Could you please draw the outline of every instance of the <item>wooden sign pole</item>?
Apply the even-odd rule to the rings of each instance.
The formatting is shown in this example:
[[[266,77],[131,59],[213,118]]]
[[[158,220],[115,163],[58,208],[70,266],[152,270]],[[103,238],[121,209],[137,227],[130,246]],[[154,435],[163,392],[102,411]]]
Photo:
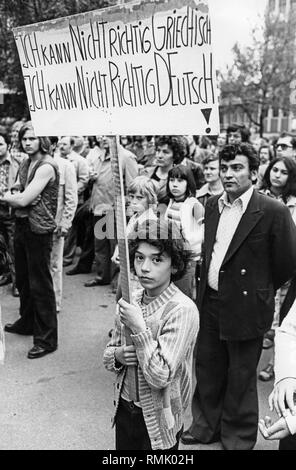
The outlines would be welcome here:
[[[116,222],[119,255],[120,261],[121,286],[122,294],[122,298],[129,303],[131,302],[130,278],[130,268],[128,246],[128,242],[126,234],[126,222],[125,199],[122,167],[119,160],[119,136],[112,136],[110,149],[112,170],[115,187]],[[139,401],[138,394],[137,367],[133,366],[129,366],[127,369],[127,373],[130,397],[133,401]],[[126,344],[129,345],[133,344],[132,340],[130,336],[131,332],[126,326],[125,328]]]

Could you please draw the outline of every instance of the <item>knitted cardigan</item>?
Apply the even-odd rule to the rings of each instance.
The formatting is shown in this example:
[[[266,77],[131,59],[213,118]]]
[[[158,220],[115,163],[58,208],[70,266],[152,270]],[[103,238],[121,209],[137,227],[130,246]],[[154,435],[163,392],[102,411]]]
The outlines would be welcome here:
[[[176,435],[183,425],[183,418],[185,410],[190,402],[192,389],[192,357],[199,326],[199,316],[197,308],[193,301],[182,293],[172,282],[169,287],[159,296],[146,306],[144,317],[146,325],[146,331],[131,336],[136,349],[138,360],[138,366],[137,371],[139,387],[139,399],[148,433],[150,438],[152,449],[168,449],[176,444]],[[116,368],[114,352],[117,347],[125,344],[124,328],[120,321],[117,307],[115,325],[113,335],[104,352],[103,361],[107,370],[115,372],[116,376],[114,387],[114,416],[112,420],[114,425],[123,382],[127,367]],[[171,411],[174,417],[174,426],[169,429],[164,410],[164,391],[169,385]],[[143,288],[134,293],[134,302],[142,306]],[[168,304],[173,308],[167,308]]]

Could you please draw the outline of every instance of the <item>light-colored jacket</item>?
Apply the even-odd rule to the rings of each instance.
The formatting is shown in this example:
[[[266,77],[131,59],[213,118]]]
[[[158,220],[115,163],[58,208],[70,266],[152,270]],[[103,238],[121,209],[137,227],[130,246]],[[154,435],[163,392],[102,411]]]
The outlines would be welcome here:
[[[78,195],[81,195],[86,188],[87,185],[89,180],[89,167],[87,162],[85,158],[80,155],[76,152],[72,150],[67,157],[67,159],[73,163],[76,171],[77,183],[78,191]]]
[[[190,298],[186,296],[172,283],[163,293],[142,309],[146,327],[144,331],[131,337],[135,346],[138,360],[138,368],[139,398],[146,426],[151,442],[152,449],[167,449],[176,444],[176,434],[182,427],[185,410],[190,403],[192,387],[192,357],[199,326],[199,315],[196,305]],[[115,349],[125,344],[124,328],[120,321],[117,304],[114,332],[112,338],[105,349],[103,359],[106,369],[116,373],[116,378],[114,386],[114,423],[126,370],[125,365],[116,369],[115,360]],[[169,386],[171,411],[174,417],[174,426],[169,429],[164,413],[164,390]],[[142,306],[143,289],[134,292],[134,302]],[[167,308],[169,304],[172,308]]]
[[[89,153],[86,158],[91,171],[97,173],[97,177],[94,181],[91,195],[90,208],[94,215],[100,216],[111,210],[114,206],[115,200],[115,193],[114,182],[112,172],[110,155],[105,157],[105,152],[96,145]],[[121,146],[119,146],[119,161],[121,162],[124,182],[124,189],[125,193],[129,185],[138,174],[138,167],[135,155]]]
[[[296,298],[289,312],[283,321],[280,327],[276,330],[275,339],[275,384],[286,378],[296,378]],[[289,414],[286,418],[287,424],[292,435],[296,433],[296,417]]]
[[[56,221],[57,227],[62,227],[68,230],[71,226],[74,217],[78,202],[77,182],[75,168],[72,162],[68,161],[68,160],[55,155],[54,160],[57,163],[59,172],[59,181],[58,204],[57,208]]]
[[[296,226],[296,197],[294,196],[289,196],[288,200],[287,201],[286,205],[289,209],[293,220]]]

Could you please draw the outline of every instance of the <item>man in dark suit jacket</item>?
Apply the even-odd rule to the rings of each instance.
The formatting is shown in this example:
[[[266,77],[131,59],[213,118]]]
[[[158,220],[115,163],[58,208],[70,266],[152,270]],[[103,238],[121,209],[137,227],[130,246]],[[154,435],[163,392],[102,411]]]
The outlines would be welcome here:
[[[259,162],[251,144],[226,145],[220,153],[220,174],[224,189],[222,196],[215,196],[209,199],[205,213],[205,233],[204,250],[198,301],[200,313],[200,329],[197,341],[196,374],[197,382],[192,405],[193,422],[190,428],[184,432],[181,439],[184,444],[207,443],[221,440],[224,449],[253,449],[257,438],[258,407],[256,370],[262,349],[263,335],[270,327],[273,319],[275,291],[296,273],[296,229],[289,212],[285,205],[256,191],[252,184],[256,179]]]

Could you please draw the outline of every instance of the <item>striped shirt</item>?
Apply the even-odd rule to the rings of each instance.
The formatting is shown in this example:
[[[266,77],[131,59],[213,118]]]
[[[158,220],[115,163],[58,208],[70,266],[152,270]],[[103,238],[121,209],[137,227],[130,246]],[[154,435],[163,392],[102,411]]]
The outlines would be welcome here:
[[[147,315],[146,305],[147,305],[152,301],[156,299],[156,297],[150,297],[146,294],[144,292],[143,297],[141,304],[141,307],[144,319]],[[129,401],[133,401],[130,399],[129,392],[129,388],[127,379],[127,375],[125,375],[122,388],[121,396],[124,400]],[[134,402],[135,405],[141,408],[141,403],[139,402]],[[138,288],[141,287],[139,281],[138,282]]]
[[[145,422],[151,443],[152,449],[167,449],[176,444],[176,435],[183,425],[183,419],[185,411],[190,402],[192,387],[192,357],[198,331],[199,321],[198,311],[193,301],[186,296],[172,283],[163,293],[146,306],[144,317],[147,329],[137,335],[130,335],[136,348],[139,365],[138,372],[139,396]],[[105,350],[103,359],[105,367],[111,371],[116,372],[115,395],[114,403],[115,411],[113,421],[114,423],[126,370],[126,366],[116,367],[114,358],[115,348],[125,344],[124,328],[120,321],[117,309],[113,335]],[[164,416],[164,389],[169,386],[171,408],[174,418],[174,427],[169,429]],[[141,306],[143,295],[143,289],[136,291],[133,300]]]
[[[167,218],[177,224],[180,229],[181,227],[181,216],[180,211],[181,207],[184,202],[185,201],[177,202],[174,200],[172,200],[172,202],[167,211]]]

